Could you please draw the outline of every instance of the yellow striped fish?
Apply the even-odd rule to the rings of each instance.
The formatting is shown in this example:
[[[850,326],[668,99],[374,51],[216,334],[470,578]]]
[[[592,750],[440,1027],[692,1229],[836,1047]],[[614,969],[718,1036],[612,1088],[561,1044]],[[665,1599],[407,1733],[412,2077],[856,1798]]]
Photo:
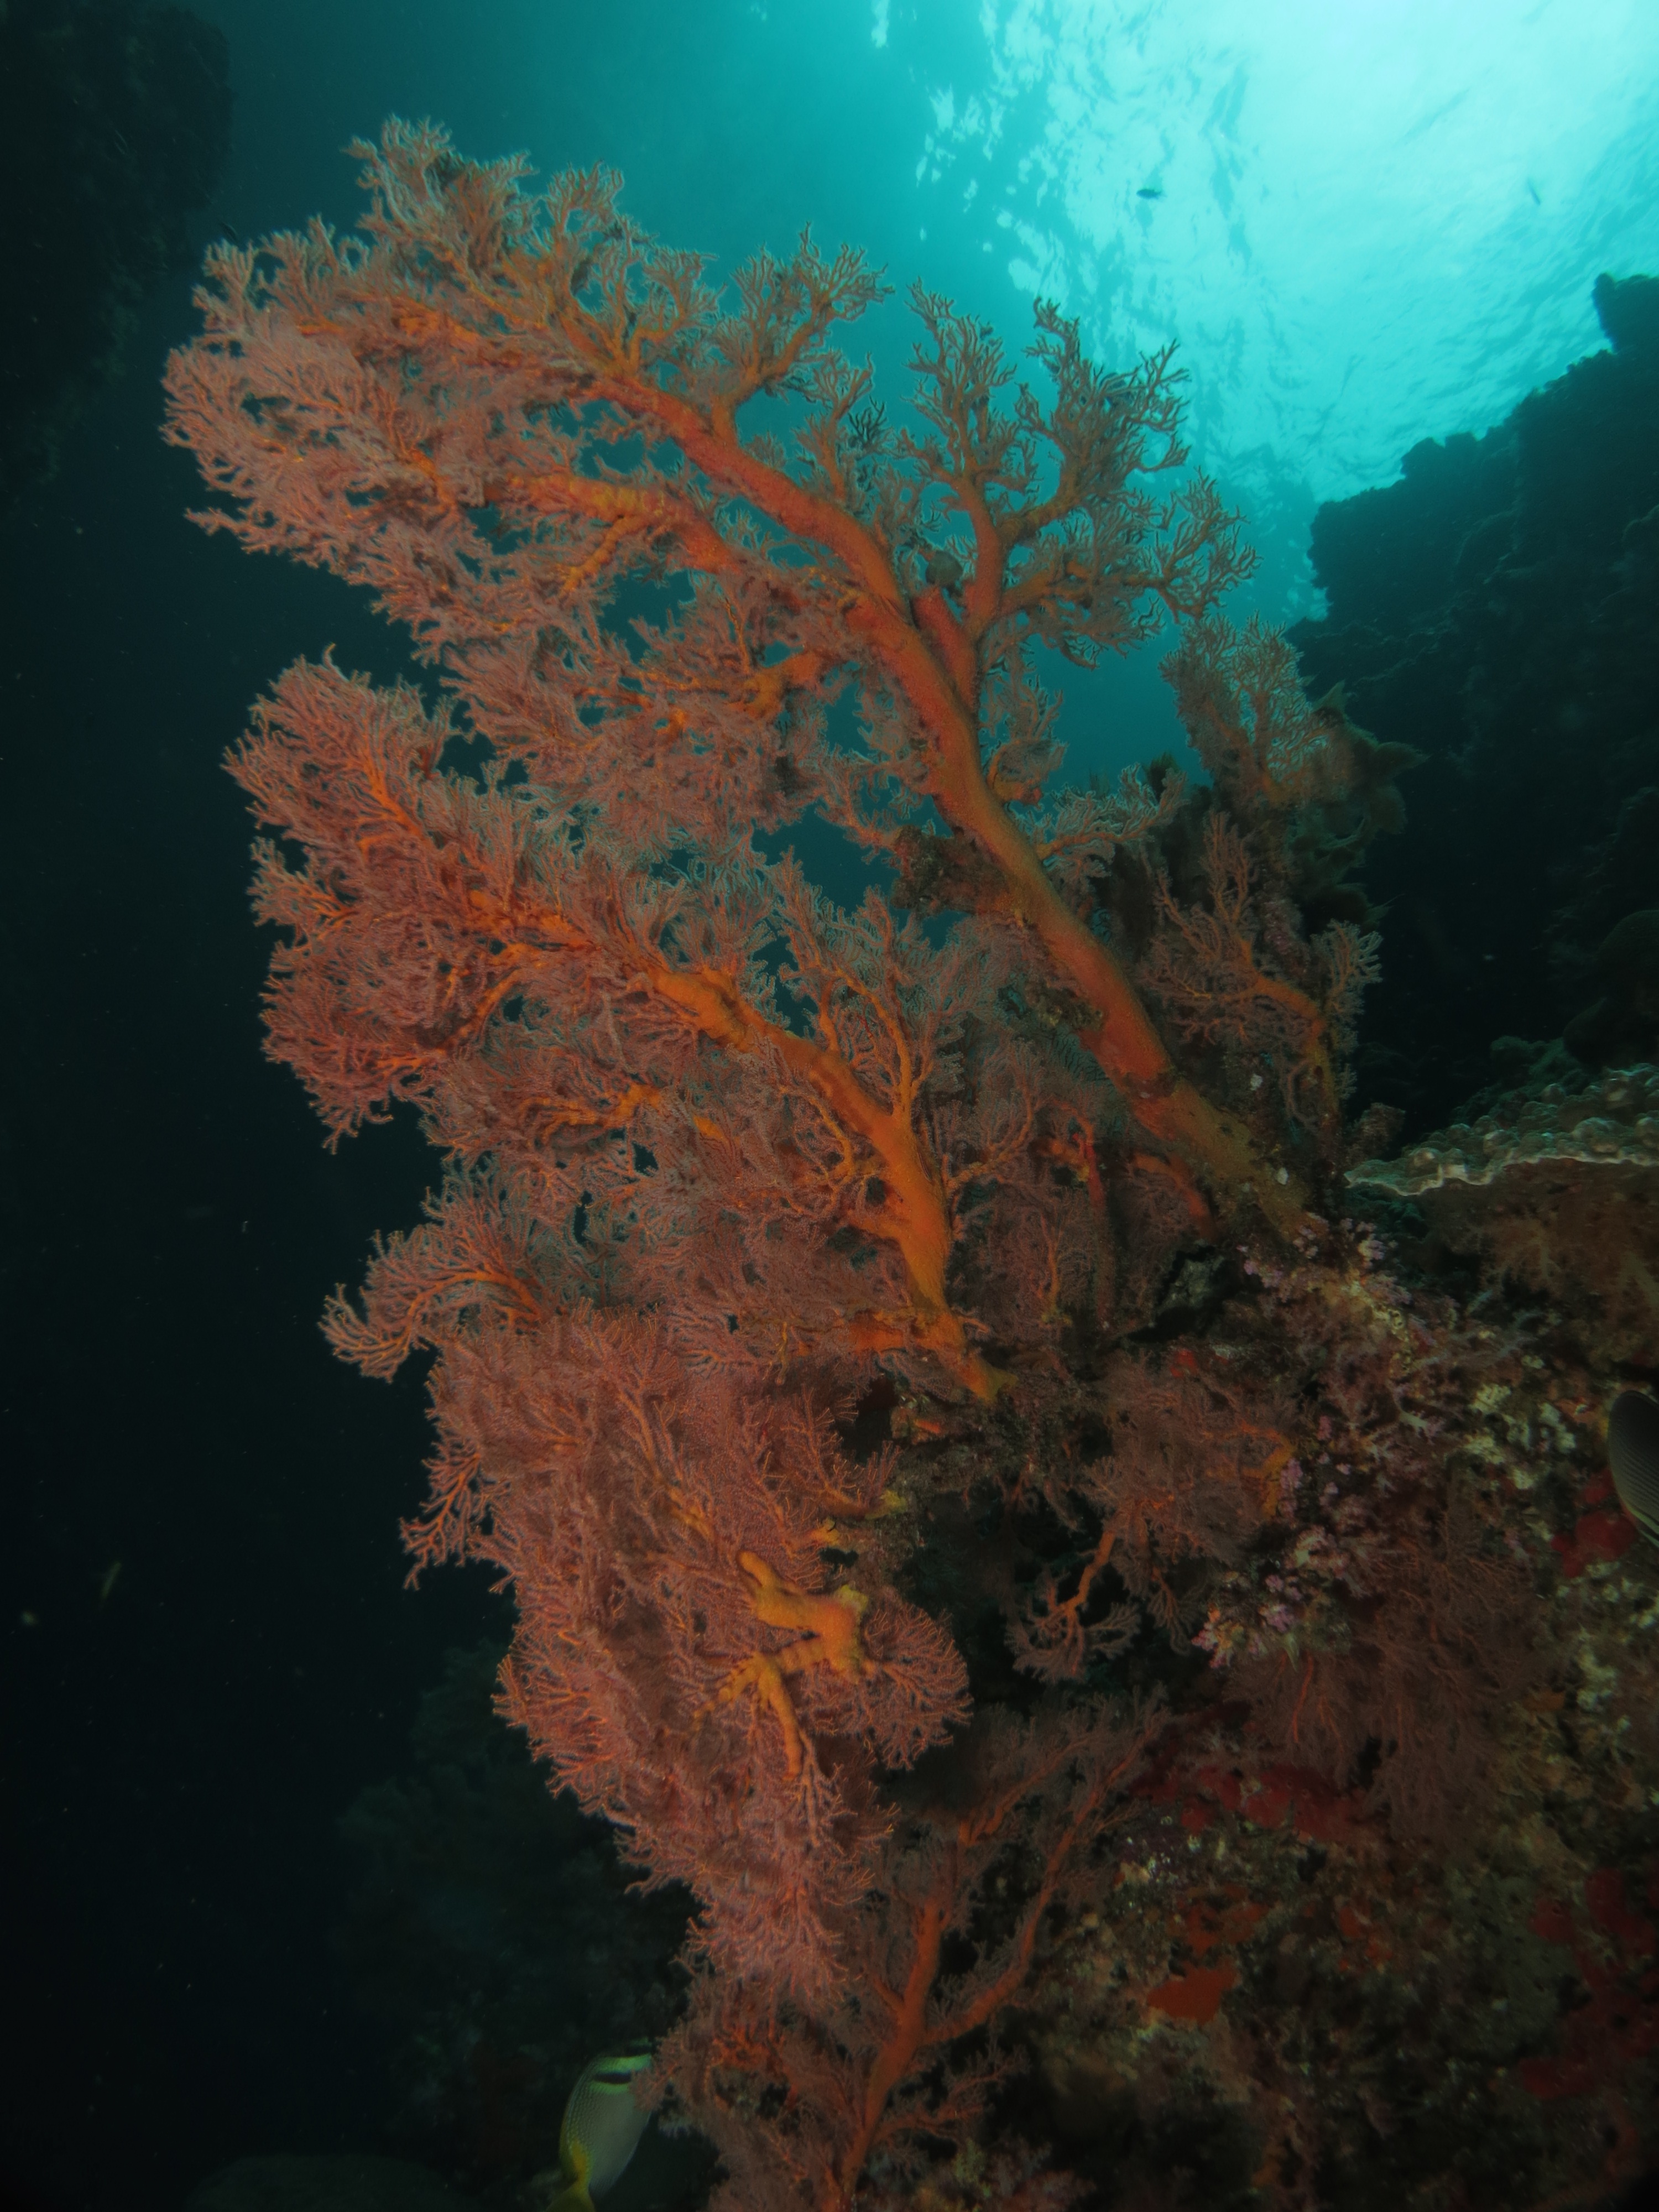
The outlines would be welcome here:
[[[1659,1545],[1659,1401],[1640,1391],[1627,1389],[1614,1400],[1609,1416],[1607,1436],[1608,1464],[1615,1488],[1625,1511],[1650,1540]]]
[[[562,2184],[547,2212],[593,2212],[593,2200],[609,2191],[628,2166],[648,2124],[649,2115],[634,2098],[634,2084],[649,2070],[653,2060],[648,2043],[641,2042],[592,2061],[580,2075],[567,2102],[558,2144]]]

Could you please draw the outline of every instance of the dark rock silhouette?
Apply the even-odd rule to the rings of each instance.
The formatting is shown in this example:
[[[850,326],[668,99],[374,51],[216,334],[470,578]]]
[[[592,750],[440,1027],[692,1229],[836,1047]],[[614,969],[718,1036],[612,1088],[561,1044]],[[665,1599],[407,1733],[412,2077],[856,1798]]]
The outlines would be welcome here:
[[[1352,720],[1386,742],[1415,744],[1427,757],[1405,781],[1408,826],[1367,856],[1366,890],[1387,913],[1383,981],[1367,996],[1359,1069],[1360,1094],[1404,1109],[1408,1135],[1435,1125],[1497,1079],[1492,1044],[1561,1037],[1586,1069],[1653,1054],[1659,1024],[1652,909],[1659,815],[1659,279],[1601,277],[1594,300],[1611,348],[1583,358],[1486,434],[1424,441],[1405,456],[1401,482],[1319,509],[1311,553],[1329,614],[1291,631],[1310,696],[1341,683]]]
[[[7,217],[0,235],[0,273],[8,309],[0,325],[0,512],[29,483],[51,475],[64,432],[93,392],[119,370],[125,339],[139,301],[163,276],[192,264],[197,252],[185,218],[206,202],[228,155],[230,110],[228,49],[222,33],[184,9],[138,7],[130,0],[10,0],[0,8],[0,187]]]

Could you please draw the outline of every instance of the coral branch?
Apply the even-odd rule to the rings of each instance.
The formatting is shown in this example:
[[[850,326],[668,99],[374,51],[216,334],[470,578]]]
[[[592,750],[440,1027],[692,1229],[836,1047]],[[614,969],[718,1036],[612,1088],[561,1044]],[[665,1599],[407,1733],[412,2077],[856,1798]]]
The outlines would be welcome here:
[[[859,1628],[871,1601],[848,1584],[824,1596],[814,1596],[785,1583],[766,1562],[750,1552],[739,1553],[737,1564],[752,1586],[751,1603],[757,1619],[767,1626],[806,1630],[801,1639],[775,1651],[754,1654],[735,1669],[717,1693],[718,1703],[729,1704],[752,1686],[777,1720],[784,1738],[786,1771],[792,1779],[800,1777],[804,1755],[802,1737],[787,1685],[788,1678],[823,1664],[846,1680],[857,1681],[868,1664],[860,1642]]]

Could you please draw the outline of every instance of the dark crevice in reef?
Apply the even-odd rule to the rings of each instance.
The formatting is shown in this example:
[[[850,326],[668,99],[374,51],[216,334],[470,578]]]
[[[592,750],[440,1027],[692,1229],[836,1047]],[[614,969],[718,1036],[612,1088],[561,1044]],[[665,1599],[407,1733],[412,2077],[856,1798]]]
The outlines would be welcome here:
[[[8,309],[0,321],[0,513],[29,485],[52,475],[64,435],[90,396],[118,373],[138,303],[161,278],[192,264],[197,254],[187,217],[207,203],[228,154],[231,101],[228,46],[221,32],[184,9],[135,7],[129,0],[0,0],[0,191],[7,217],[0,231],[0,280]]]

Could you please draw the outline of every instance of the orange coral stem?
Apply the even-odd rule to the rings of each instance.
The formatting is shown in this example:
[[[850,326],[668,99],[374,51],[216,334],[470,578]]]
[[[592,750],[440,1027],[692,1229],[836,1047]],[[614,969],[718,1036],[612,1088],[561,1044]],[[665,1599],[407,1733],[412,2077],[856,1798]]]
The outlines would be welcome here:
[[[786,1771],[791,1780],[799,1778],[804,1765],[805,1743],[787,1686],[787,1678],[823,1664],[844,1679],[857,1680],[866,1665],[860,1638],[860,1625],[870,1602],[867,1597],[848,1585],[829,1594],[809,1594],[782,1580],[767,1561],[747,1551],[738,1554],[738,1566],[752,1585],[750,1604],[757,1620],[768,1626],[805,1629],[809,1632],[798,1642],[773,1653],[755,1653],[731,1673],[713,1702],[729,1705],[752,1687],[778,1722],[784,1740]]]
[[[878,1162],[884,1193],[866,1224],[896,1246],[905,1263],[913,1302],[902,1326],[866,1316],[862,1349],[891,1348],[907,1340],[933,1352],[977,1397],[994,1399],[1010,1379],[971,1347],[964,1322],[950,1306],[945,1282],[955,1232],[941,1176],[903,1109],[884,1108],[866,1091],[842,1054],[767,1019],[746,1003],[729,975],[713,968],[681,971],[659,963],[647,973],[652,987],[727,1049],[744,1053],[767,1044],[826,1102],[839,1124],[863,1140]]]

